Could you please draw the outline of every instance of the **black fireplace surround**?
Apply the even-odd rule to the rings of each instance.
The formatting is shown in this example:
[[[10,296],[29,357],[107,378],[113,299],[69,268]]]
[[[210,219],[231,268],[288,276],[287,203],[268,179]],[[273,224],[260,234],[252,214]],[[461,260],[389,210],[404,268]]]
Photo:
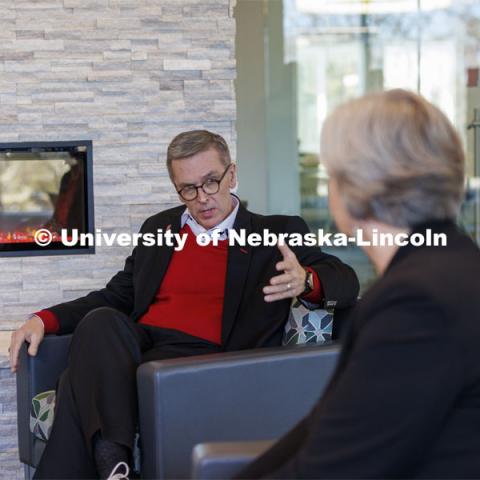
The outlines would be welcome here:
[[[13,256],[48,255],[94,253],[94,246],[82,246],[78,243],[72,246],[65,246],[61,240],[62,230],[69,240],[72,230],[77,229],[79,233],[94,233],[92,145],[90,140],[77,141],[0,143],[0,257]]]

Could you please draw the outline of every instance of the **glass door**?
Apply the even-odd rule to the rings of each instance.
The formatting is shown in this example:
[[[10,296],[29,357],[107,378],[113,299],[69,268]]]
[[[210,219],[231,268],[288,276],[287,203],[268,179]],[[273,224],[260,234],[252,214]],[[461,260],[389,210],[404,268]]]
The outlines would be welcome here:
[[[337,105],[349,99],[371,91],[400,87],[420,92],[444,111],[460,131],[466,147],[468,170],[467,193],[459,221],[475,240],[480,241],[479,177],[480,173],[480,83],[478,71],[480,60],[480,1],[472,0],[283,0],[284,63],[296,63],[297,81],[297,132],[299,156],[301,214],[313,229],[323,228],[332,232],[335,228],[328,210],[326,172],[318,160],[320,131],[325,118]],[[364,255],[357,248],[347,247],[339,254],[357,269],[364,289],[374,278],[374,273]]]

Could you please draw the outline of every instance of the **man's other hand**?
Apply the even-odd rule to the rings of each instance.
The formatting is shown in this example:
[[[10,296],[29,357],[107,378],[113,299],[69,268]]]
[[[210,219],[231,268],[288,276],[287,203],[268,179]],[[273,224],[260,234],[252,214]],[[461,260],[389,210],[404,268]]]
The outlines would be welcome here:
[[[10,347],[9,346],[10,364],[10,368],[13,373],[17,371],[19,351],[22,345],[26,341],[29,343],[28,354],[32,356],[36,356],[39,345],[43,339],[44,335],[44,325],[42,320],[38,316],[34,315],[18,329],[12,333]]]
[[[286,245],[277,245],[284,259],[276,264],[276,271],[284,272],[271,278],[269,285],[263,288],[265,302],[271,302],[288,298],[293,298],[303,293],[305,289],[306,271],[300,264],[292,250]]]

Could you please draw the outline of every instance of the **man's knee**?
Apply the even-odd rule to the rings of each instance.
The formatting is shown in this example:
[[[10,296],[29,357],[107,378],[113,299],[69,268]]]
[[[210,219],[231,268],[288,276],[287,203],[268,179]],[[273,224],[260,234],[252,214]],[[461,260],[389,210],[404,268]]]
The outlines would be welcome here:
[[[85,360],[86,351],[93,361],[97,361],[101,357],[107,356],[109,358],[120,352],[124,357],[129,351],[139,363],[141,359],[141,340],[134,324],[129,317],[121,312],[109,307],[101,307],[91,311],[81,320],[74,333],[70,349],[70,358],[80,359]]]
[[[76,328],[75,335],[84,334],[89,334],[93,333],[98,334],[101,332],[107,331],[112,329],[117,330],[120,325],[128,321],[128,317],[120,311],[110,307],[100,307],[91,311],[85,315]]]

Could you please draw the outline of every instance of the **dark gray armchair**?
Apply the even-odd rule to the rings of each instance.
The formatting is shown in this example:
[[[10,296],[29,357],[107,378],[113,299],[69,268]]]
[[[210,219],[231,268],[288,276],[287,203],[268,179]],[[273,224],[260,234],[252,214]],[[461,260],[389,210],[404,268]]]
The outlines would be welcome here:
[[[30,478],[42,455],[45,443],[32,435],[29,428],[31,401],[36,394],[49,390],[55,389],[57,380],[66,366],[71,335],[64,336],[46,336],[40,347],[36,357],[30,357],[27,352],[28,345],[25,343],[20,350],[17,374],[17,408],[18,444],[20,461],[25,464],[25,477]]]
[[[224,442],[204,443],[196,445],[193,450],[192,467],[192,474],[191,478],[194,480],[224,480],[233,478],[236,474],[240,473],[242,469],[274,444],[274,441],[251,441],[247,442]]]
[[[137,373],[140,414],[141,462],[142,478],[189,478],[191,474],[192,452],[195,445],[206,442],[214,442],[273,439],[283,434],[307,413],[321,393],[333,370],[337,358],[338,346],[308,346],[272,348],[150,362],[140,366]],[[19,451],[21,461],[26,464],[26,474],[31,475],[31,468],[37,465],[44,448],[44,442],[34,438],[29,429],[29,416],[31,399],[35,394],[54,388],[59,375],[66,365],[70,336],[45,337],[35,358],[27,356],[26,344],[22,347],[17,382]]]

